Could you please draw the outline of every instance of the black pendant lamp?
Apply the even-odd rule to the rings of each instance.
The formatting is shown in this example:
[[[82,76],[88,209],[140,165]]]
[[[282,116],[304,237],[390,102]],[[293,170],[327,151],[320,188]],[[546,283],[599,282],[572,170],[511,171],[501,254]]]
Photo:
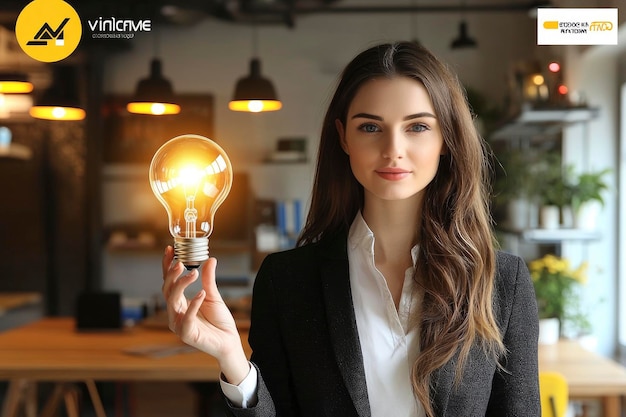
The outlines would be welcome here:
[[[278,98],[274,87],[271,81],[261,75],[261,64],[260,60],[257,56],[257,42],[256,25],[253,28],[253,40],[254,56],[250,62],[250,73],[245,77],[240,78],[236,85],[233,98],[229,103],[229,109],[233,111],[252,112],[256,112],[276,111],[282,109],[282,103]]]
[[[173,90],[171,82],[162,75],[162,65],[160,59],[154,57],[151,62],[150,73],[148,77],[140,80],[137,85],[135,94],[132,99],[127,105],[127,110],[131,113],[153,115],[159,115],[178,114],[180,111],[180,106],[175,103]]]
[[[239,79],[236,85],[233,98],[229,103],[229,109],[235,111],[254,112],[275,111],[282,108],[282,103],[278,98],[273,85],[269,79],[265,78],[261,75],[261,64],[259,58],[252,58],[250,62],[250,74]]]
[[[465,6],[465,2],[464,0],[461,2],[462,14],[462,18],[459,24],[459,33],[457,37],[451,43],[451,48],[454,49],[475,48],[477,46],[477,42],[473,38],[469,36],[467,26],[464,16]]]
[[[83,120],[87,114],[80,104],[78,85],[78,72],[76,67],[68,65],[53,65],[52,70],[52,83],[44,92],[40,98],[36,99],[35,104],[30,108],[29,113],[34,118],[49,120],[70,121]]]
[[[476,41],[471,37],[468,34],[466,21],[462,20],[459,25],[459,33],[458,37],[453,40],[451,44],[451,49],[473,48],[477,46]]]
[[[27,76],[25,73],[17,72],[0,72],[0,94],[26,94],[32,92],[33,88],[33,84],[29,81]]]

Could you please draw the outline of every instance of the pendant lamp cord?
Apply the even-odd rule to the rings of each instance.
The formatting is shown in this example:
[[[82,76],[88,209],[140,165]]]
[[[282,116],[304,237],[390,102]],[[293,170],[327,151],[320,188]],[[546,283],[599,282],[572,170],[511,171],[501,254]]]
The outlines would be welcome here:
[[[258,31],[256,15],[257,14],[253,14],[252,21],[252,38],[253,54],[253,58],[259,58],[258,46]]]
[[[156,30],[152,33],[154,33],[153,42],[153,48],[154,58],[159,58],[160,56],[160,31]]]
[[[411,41],[413,41],[417,40],[417,21],[416,17],[417,13],[418,12],[412,11],[410,15],[410,33]],[[411,5],[414,10],[416,5],[417,1],[418,0],[411,0]]]

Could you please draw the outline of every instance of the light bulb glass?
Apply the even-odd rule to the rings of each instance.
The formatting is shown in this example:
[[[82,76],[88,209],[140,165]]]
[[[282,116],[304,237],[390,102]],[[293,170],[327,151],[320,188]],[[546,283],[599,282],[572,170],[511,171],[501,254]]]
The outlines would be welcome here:
[[[542,85],[544,82],[544,78],[542,75],[538,74],[537,74],[532,77],[532,79],[533,83],[537,86]]]
[[[209,257],[208,238],[214,230],[214,215],[230,191],[233,179],[233,173],[230,161],[224,150],[213,141],[203,136],[187,134],[171,139],[159,148],[154,155],[150,165],[149,178],[152,191],[165,208],[168,215],[170,233],[174,238],[175,256],[188,268],[197,267]]]

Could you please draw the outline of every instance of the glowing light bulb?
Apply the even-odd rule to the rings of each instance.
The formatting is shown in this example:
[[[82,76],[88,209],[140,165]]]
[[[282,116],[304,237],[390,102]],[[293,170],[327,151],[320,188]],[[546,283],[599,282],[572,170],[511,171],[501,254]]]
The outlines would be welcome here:
[[[263,110],[263,105],[262,101],[258,100],[250,100],[248,104],[249,111],[252,112],[259,112]]]
[[[165,113],[165,105],[162,103],[153,103],[151,106],[151,112],[156,115],[160,115]]]
[[[535,74],[532,78],[533,83],[537,86],[542,85],[544,82],[544,78],[542,75],[538,74],[536,76]]]
[[[557,62],[552,62],[548,65],[548,69],[552,72],[555,73],[560,71],[560,64]]]
[[[227,155],[221,147],[211,140],[203,136],[187,134],[171,139],[159,148],[154,155],[150,164],[149,177],[152,191],[165,208],[168,215],[170,233],[174,238],[175,257],[189,269],[197,267],[209,257],[208,239],[214,228],[214,215],[230,191],[233,178],[232,166]]]

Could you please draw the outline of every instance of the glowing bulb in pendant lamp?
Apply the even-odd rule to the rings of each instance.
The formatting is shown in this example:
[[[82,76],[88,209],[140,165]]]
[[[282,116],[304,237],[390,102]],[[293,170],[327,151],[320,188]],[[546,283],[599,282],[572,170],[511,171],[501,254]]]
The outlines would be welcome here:
[[[278,98],[273,85],[270,80],[262,77],[260,60],[257,58],[253,58],[250,63],[250,74],[246,77],[240,78],[236,84],[235,91],[233,98],[229,103],[229,109],[233,111],[254,112],[276,111],[282,109],[282,103]]]
[[[26,94],[32,92],[33,88],[33,84],[29,82],[25,74],[12,72],[2,72],[0,75],[0,94]]]
[[[53,80],[51,85],[35,103],[29,110],[29,114],[35,118],[48,120],[69,121],[74,121],[83,120],[86,116],[85,110],[81,107],[78,93],[76,68],[69,66],[55,66],[53,69]]]
[[[555,73],[559,72],[561,68],[560,69],[560,64],[557,62],[551,62],[550,64],[549,62],[548,68],[550,72]]]
[[[543,84],[545,80],[543,76],[544,75],[538,74],[532,76],[532,81],[534,85],[539,86]]]
[[[137,85],[136,92],[131,102],[127,103],[127,110],[131,113],[153,115],[163,115],[178,114],[180,111],[180,106],[175,103],[173,89],[170,81],[163,77],[161,61],[155,58],[151,63],[150,77],[140,80]]]
[[[213,141],[203,136],[187,134],[173,138],[160,147],[153,156],[149,171],[149,178],[152,190],[156,197],[160,201],[167,211],[170,233],[174,239],[175,257],[185,265],[187,269],[196,268],[209,258],[208,239],[214,229],[214,217],[217,210],[229,194],[233,179],[233,173],[230,161],[224,150]]]
[[[85,118],[86,114],[84,110],[80,108],[57,106],[43,106],[40,105],[34,106],[28,111],[30,115],[35,118],[48,120],[73,121],[83,120]]]

